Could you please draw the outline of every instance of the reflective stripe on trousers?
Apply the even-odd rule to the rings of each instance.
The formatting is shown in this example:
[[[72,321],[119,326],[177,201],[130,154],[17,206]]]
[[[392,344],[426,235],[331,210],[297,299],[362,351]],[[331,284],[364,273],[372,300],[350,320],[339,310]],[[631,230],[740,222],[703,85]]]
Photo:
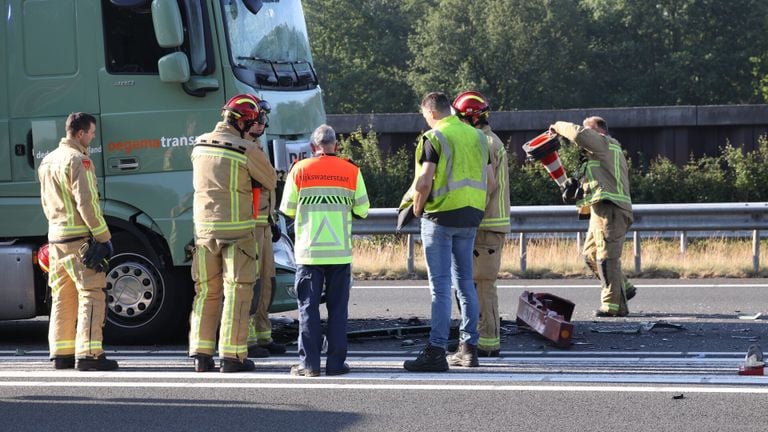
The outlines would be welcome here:
[[[478,347],[487,351],[500,350],[499,308],[496,282],[501,262],[501,255],[506,234],[484,230],[478,230],[475,238],[473,260],[473,277],[476,286],[480,311],[478,327],[479,334]]]
[[[244,360],[247,356],[248,318],[253,292],[253,286],[257,278],[258,268],[256,242],[252,235],[246,238],[236,240],[196,239],[196,251],[193,256],[192,273],[196,293],[190,318],[189,355],[202,354],[213,355],[217,328],[219,326],[219,357]]]
[[[102,342],[102,331],[106,315],[105,290],[106,284],[106,275],[87,268],[80,262],[79,249],[86,240],[64,243],[50,243],[49,248],[50,269],[49,276],[49,283],[51,290],[52,301],[49,330],[49,348],[51,357],[66,356],[75,354],[78,358],[99,356],[103,353]]]

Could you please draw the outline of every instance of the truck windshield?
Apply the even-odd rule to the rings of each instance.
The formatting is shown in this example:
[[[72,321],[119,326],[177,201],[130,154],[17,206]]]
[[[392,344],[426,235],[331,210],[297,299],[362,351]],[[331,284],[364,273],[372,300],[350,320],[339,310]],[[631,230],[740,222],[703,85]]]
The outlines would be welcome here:
[[[302,90],[317,87],[317,78],[313,67],[304,15],[300,0],[266,0],[257,14],[253,14],[246,9],[241,0],[221,0],[232,64],[236,75],[239,79],[257,88],[270,89]]]

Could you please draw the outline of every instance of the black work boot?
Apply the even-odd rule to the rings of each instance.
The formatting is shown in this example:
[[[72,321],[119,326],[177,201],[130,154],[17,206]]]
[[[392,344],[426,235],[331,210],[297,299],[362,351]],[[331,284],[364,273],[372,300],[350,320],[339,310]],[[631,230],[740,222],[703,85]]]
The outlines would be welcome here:
[[[270,356],[270,351],[267,349],[258,345],[249,345],[248,348],[248,357],[255,358],[266,358]]]
[[[197,354],[192,356],[194,359],[194,364],[195,372],[209,372],[215,368],[215,363],[211,355],[203,354]]]
[[[271,355],[286,354],[286,349],[285,345],[279,344],[272,341],[267,344],[263,344],[257,345],[261,348],[266,349]]]
[[[58,356],[51,359],[54,363],[54,368],[58,370],[61,369],[73,369],[75,366],[75,358],[73,354],[69,356]]]
[[[637,292],[637,291],[636,287],[627,280],[625,279],[623,288],[624,290],[626,300],[628,301],[635,297]]]
[[[456,353],[448,357],[448,362],[450,366],[477,367],[479,366],[477,345],[472,345],[468,343],[462,342],[459,347]]]
[[[91,357],[77,358],[75,364],[75,368],[80,371],[109,371],[118,369],[118,361],[107,359],[105,354],[102,354],[97,357]]]
[[[251,371],[255,370],[255,364],[250,360],[246,359],[242,361],[238,360],[240,359],[223,358],[220,361],[220,372],[224,373],[245,372]]]
[[[416,372],[444,372],[449,370],[449,366],[445,356],[446,354],[444,348],[428,345],[424,350],[423,349],[415,360],[409,360],[404,362],[404,368],[409,371]]]
[[[619,311],[615,313],[614,312],[606,311],[602,309],[598,309],[594,311],[594,317],[602,318],[605,317],[625,317],[628,315],[628,311]]]

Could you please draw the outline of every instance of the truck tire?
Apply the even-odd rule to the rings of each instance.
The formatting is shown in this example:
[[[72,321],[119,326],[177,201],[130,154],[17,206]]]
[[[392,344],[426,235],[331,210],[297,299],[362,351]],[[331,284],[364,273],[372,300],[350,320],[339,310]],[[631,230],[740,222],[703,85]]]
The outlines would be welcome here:
[[[112,240],[115,252],[110,261],[110,269],[107,275],[106,297],[107,313],[104,335],[106,342],[124,344],[149,344],[165,341],[180,340],[188,326],[188,318],[191,306],[192,283],[188,267],[171,268],[163,268],[155,252],[146,248],[137,238],[126,232],[116,232]]]

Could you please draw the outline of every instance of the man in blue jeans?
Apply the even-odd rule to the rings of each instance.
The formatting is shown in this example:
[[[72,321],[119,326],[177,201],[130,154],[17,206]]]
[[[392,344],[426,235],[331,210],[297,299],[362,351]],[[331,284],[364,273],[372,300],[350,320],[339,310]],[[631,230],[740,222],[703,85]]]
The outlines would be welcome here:
[[[472,273],[472,254],[476,231],[484,215],[487,185],[492,172],[489,165],[487,138],[482,132],[460,121],[451,111],[450,101],[444,93],[431,92],[422,99],[421,112],[431,129],[422,135],[416,149],[415,178],[412,187],[414,216],[421,216],[421,233],[432,299],[430,342],[416,359],[404,362],[405,370],[421,372],[441,372],[449,369],[446,351],[449,336],[452,304],[451,292],[452,280],[457,286],[462,315],[460,349],[449,358],[451,365],[473,367],[478,366],[477,349],[479,334],[477,330],[479,311],[478,301]]]
[[[336,155],[338,144],[334,130],[325,124],[318,127],[312,135],[311,141],[314,157],[301,160],[295,164],[289,173],[283,193],[280,211],[287,216],[295,219],[295,249],[297,268],[295,284],[299,310],[299,336],[298,340],[299,364],[292,366],[290,373],[295,376],[315,377],[320,375],[322,335],[319,307],[324,288],[328,314],[326,335],[328,343],[325,375],[332,376],[349,373],[350,369],[345,361],[347,356],[347,332],[348,304],[350,289],[352,253],[352,218],[366,218],[370,204],[362,175],[358,167],[349,161]]]

